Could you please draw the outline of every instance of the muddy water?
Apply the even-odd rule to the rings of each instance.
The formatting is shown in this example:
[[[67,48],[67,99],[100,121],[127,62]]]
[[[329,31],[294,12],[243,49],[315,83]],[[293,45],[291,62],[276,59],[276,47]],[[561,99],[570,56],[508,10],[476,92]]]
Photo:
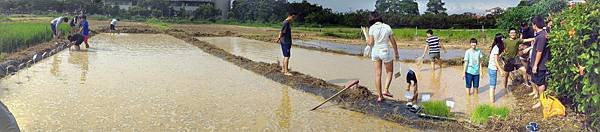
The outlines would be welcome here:
[[[303,46],[321,48],[337,51],[340,51],[353,54],[361,54],[366,46],[362,45],[357,45],[341,44],[332,42],[316,40],[294,40],[294,44]],[[409,48],[405,49],[398,49],[400,54],[402,54],[401,58],[399,59],[415,59],[423,55],[423,49]],[[447,53],[446,51],[441,53],[441,58],[444,59],[448,59],[459,58],[463,57],[465,50],[463,49],[448,49]],[[426,55],[425,59],[429,59],[430,58]]]
[[[277,131],[295,130],[318,131],[367,131],[371,130],[384,131],[410,130],[400,125],[329,105],[325,109],[309,112],[308,109],[321,102],[323,98],[295,90],[238,67],[201,51],[195,47],[173,37],[164,35],[142,35],[124,34],[117,36],[110,36],[106,34],[99,34],[90,41],[92,48],[86,51],[64,51],[40,62],[31,67],[0,81],[0,98],[13,113],[23,131],[82,131],[86,130],[109,131],[203,131],[207,130],[228,131],[262,131],[266,130]]]
[[[456,66],[447,67],[442,69],[432,70],[429,64],[417,65],[413,63],[400,63],[401,66],[395,65],[395,73],[401,67],[403,75],[399,78],[393,80],[390,90],[397,100],[406,100],[404,96],[407,85],[405,80],[407,68],[413,69],[418,73],[419,91],[421,95],[429,94],[432,100],[450,100],[455,102],[455,106],[451,111],[463,113],[470,113],[477,104],[490,103],[487,69],[484,66],[480,81],[480,88],[478,96],[469,96],[466,94],[464,80],[462,80],[462,66]],[[299,48],[292,48],[291,52],[290,68],[295,71],[301,72],[319,78],[323,79],[331,83],[342,85],[347,81],[356,79],[360,80],[362,85],[369,87],[371,91],[375,91],[374,78],[374,64],[370,59],[354,56],[342,55]],[[274,63],[281,58],[281,53],[279,45],[259,41],[233,37],[205,37],[197,39],[206,41],[234,54],[246,57],[253,60]],[[507,106],[514,100],[501,85],[496,91],[496,105]],[[405,55],[400,52],[401,56]],[[497,83],[501,84],[502,80]]]

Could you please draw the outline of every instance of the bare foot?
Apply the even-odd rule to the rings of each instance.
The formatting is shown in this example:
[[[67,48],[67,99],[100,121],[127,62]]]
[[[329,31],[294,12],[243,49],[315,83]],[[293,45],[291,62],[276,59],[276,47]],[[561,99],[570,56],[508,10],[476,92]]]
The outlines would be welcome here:
[[[293,74],[289,72],[284,72],[283,74],[287,76],[292,76]]]
[[[392,98],[393,98],[393,95],[388,92],[384,92],[383,94],[382,92],[382,95]]]
[[[535,109],[540,107],[542,105],[540,104],[542,103],[538,102],[532,106],[532,109]]]

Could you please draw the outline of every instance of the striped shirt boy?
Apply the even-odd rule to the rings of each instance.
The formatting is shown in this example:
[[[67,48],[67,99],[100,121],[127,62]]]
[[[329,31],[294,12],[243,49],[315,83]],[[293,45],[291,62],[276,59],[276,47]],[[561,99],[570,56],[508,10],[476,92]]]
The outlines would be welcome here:
[[[426,39],[426,43],[429,47],[429,53],[438,53],[440,52],[440,48],[439,39],[437,36],[431,36]]]

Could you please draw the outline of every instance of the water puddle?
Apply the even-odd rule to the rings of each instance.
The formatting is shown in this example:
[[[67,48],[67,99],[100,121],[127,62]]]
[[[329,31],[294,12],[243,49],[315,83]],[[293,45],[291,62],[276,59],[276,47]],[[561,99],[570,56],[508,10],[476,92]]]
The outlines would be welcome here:
[[[350,111],[328,104],[322,109],[312,112],[307,110],[324,100],[320,97],[298,91],[270,80],[203,52],[197,48],[171,36],[154,34],[125,34],[114,36],[100,34],[89,40],[93,48],[86,51],[63,51],[40,62],[12,76],[4,78],[0,81],[0,98],[10,109],[23,131],[86,131],[90,130],[107,131],[205,131],[209,130],[226,131],[285,131],[294,130],[317,131],[399,131],[412,130],[397,124],[359,113]]]
[[[294,44],[309,47],[322,48],[336,51],[340,51],[353,54],[360,54],[362,53],[365,46],[366,45],[359,45],[341,44],[332,42],[316,40],[294,40]],[[423,49],[410,48],[406,49],[398,49],[400,54],[402,55],[400,59],[404,60],[405,59],[415,59],[423,55]],[[463,49],[448,49],[447,53],[446,51],[441,53],[441,58],[444,59],[462,58],[464,55],[465,50]],[[429,59],[428,55],[426,55],[425,59]]]
[[[442,69],[432,70],[429,64],[425,64],[418,66],[413,63],[401,63],[401,66],[395,65],[396,72],[401,67],[403,73],[401,77],[393,80],[389,90],[397,100],[404,100],[405,90],[407,86],[405,77],[406,72],[409,68],[417,71],[419,84],[419,93],[423,95],[430,95],[431,100],[450,100],[456,102],[452,111],[457,112],[469,113],[475,108],[477,104],[490,103],[489,96],[489,91],[487,68],[482,68],[485,69],[481,76],[479,96],[470,96],[466,95],[464,80],[462,80],[462,66],[456,66],[447,67]],[[330,83],[341,85],[350,80],[358,79],[362,85],[369,87],[371,91],[375,91],[374,79],[375,75],[373,62],[369,59],[363,57],[344,55],[298,48],[292,48],[291,52],[290,68],[295,71],[301,72],[315,77],[323,79]],[[276,63],[282,57],[279,45],[249,39],[234,37],[203,37],[198,39],[211,43],[233,54],[241,56],[257,61],[272,63]],[[515,101],[502,86],[496,89],[496,105],[507,106]],[[500,79],[497,84],[502,84]],[[405,56],[401,51],[401,56]]]

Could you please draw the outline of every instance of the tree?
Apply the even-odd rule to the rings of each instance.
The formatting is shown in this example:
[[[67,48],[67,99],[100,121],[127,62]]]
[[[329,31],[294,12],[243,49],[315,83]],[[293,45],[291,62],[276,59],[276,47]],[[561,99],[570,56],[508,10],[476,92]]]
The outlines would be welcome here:
[[[441,0],[429,0],[428,4],[427,2],[427,7],[428,7],[425,13],[428,14],[436,14],[436,15],[440,14],[447,15],[446,10],[448,10],[444,7],[445,3]]]
[[[204,5],[200,5],[194,12],[194,19],[209,19],[214,20],[219,15],[221,11],[215,8],[213,4],[202,4]]]
[[[170,15],[170,4],[168,0],[141,0],[143,1],[139,2],[139,6],[151,9],[152,11],[153,16],[157,17],[166,16]]]
[[[517,28],[521,22],[529,22],[533,17],[538,16],[546,16],[550,13],[554,13],[561,12],[567,5],[566,1],[560,0],[541,0],[530,6],[520,6],[507,9],[503,14],[498,17],[497,22],[497,27],[506,29],[511,28]]]
[[[234,0],[231,11],[232,18],[242,21],[270,22],[280,21],[286,16],[287,8],[287,2],[280,0]]]
[[[419,15],[418,5],[419,4],[412,0],[377,0],[376,3],[376,11],[377,11],[383,14],[387,14],[404,15]]]

